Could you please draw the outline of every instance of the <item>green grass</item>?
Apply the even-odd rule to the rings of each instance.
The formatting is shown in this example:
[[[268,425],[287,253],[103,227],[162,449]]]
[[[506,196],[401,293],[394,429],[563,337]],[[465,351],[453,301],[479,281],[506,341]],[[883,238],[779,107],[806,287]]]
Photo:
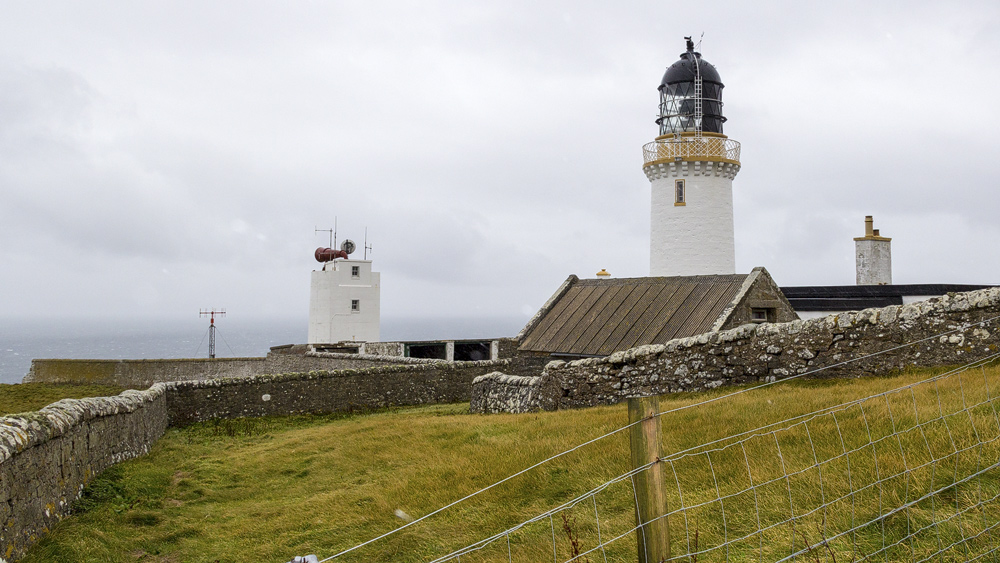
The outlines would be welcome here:
[[[467,403],[352,415],[216,421],[168,431],[149,455],[114,467],[93,481],[76,504],[76,515],[60,523],[22,561],[179,562],[288,561],[293,555],[315,553],[322,558],[403,525],[395,510],[417,518],[547,457],[626,424],[625,405],[523,415],[469,415]],[[809,423],[736,442],[724,438],[767,424],[928,378],[929,371],[888,378],[786,383],[663,416],[662,439],[668,460],[668,506],[681,507],[677,487],[684,491],[684,506],[702,504],[685,515],[670,516],[676,554],[697,531],[699,550],[755,530],[757,513],[764,522],[787,520],[790,494],[797,516],[847,490],[849,477],[855,489],[878,472],[883,478],[954,450],[978,436],[987,446],[887,481],[881,491],[862,491],[819,512],[731,545],[730,561],[775,560],[806,541],[816,542],[877,512],[880,502],[889,507],[1000,458],[1000,419],[990,403],[943,422],[915,425],[985,399],[985,381],[992,393],[1000,388],[1000,369],[993,368],[898,393]],[[622,433],[568,455],[338,561],[420,561],[432,559],[528,519],[629,470],[627,436]],[[585,551],[598,544],[593,500],[568,509],[569,533],[559,517],[528,526],[510,537],[513,561],[551,561],[553,528],[560,560],[570,557],[573,536]],[[891,541],[936,515],[940,519],[1000,490],[995,472],[969,486],[955,487],[879,526],[860,529],[853,539],[867,551],[880,548],[883,534]],[[626,535],[608,547],[608,561],[635,561],[632,490],[627,480],[596,495],[602,538]],[[1000,518],[996,505],[976,508],[914,543],[907,542],[877,560],[905,561],[925,555]],[[851,560],[851,542],[840,539],[801,560]],[[681,407],[732,391],[718,390],[711,393],[661,396],[661,409]],[[508,561],[506,539],[461,561]],[[863,445],[867,435],[894,437],[839,459],[841,451]],[[725,560],[725,549],[701,555],[701,561]],[[940,560],[967,559],[961,548]],[[698,445],[722,439],[708,451]],[[588,561],[603,561],[603,554],[594,552]],[[822,483],[815,466],[822,461]]]
[[[37,410],[61,399],[70,398],[74,399],[116,395],[122,392],[124,388],[115,386],[97,385],[81,385],[38,383],[26,383],[22,384],[0,384],[0,416]]]

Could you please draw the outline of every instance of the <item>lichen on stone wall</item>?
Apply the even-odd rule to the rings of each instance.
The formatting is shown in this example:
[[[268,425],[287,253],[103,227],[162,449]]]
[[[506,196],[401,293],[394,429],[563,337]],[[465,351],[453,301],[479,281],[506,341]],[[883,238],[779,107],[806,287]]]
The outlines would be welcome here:
[[[118,396],[61,400],[37,411],[0,417],[0,546],[6,558],[16,561],[32,543],[68,514],[71,502],[78,496],[87,482],[110,465],[145,454],[166,429],[166,386],[158,385],[144,391],[127,390]]]
[[[313,352],[305,353],[306,357],[322,358],[338,360],[346,360],[363,362],[365,361],[372,362],[398,364],[423,364],[443,362],[447,361],[442,359],[422,358],[415,358],[400,356],[368,354],[358,354],[327,352]]]
[[[1000,348],[1000,288],[991,288],[972,292],[951,294],[921,302],[837,314],[826,317],[782,323],[749,324],[730,329],[619,351],[607,357],[548,362],[536,384],[544,388],[558,388],[557,407],[568,408],[620,402],[628,397],[686,391],[702,391],[730,384],[757,383],[807,375],[814,377],[854,377],[889,374],[909,367],[933,366],[963,363],[995,354]],[[477,392],[498,405],[515,392],[515,385],[499,378],[483,380]],[[517,404],[519,411],[543,407]]]
[[[492,372],[473,379],[470,406],[470,411],[474,413],[522,413],[543,410],[554,410],[557,405],[559,390],[551,385],[552,380],[537,376],[525,376],[511,375],[500,372]]]

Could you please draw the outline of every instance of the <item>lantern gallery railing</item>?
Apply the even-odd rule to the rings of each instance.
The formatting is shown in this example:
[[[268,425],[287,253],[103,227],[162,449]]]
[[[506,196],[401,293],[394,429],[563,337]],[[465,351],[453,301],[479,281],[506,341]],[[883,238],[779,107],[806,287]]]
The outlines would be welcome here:
[[[654,141],[643,146],[644,158],[644,164],[666,160],[707,160],[731,162],[739,165],[740,151],[740,143],[734,140],[722,137],[684,137],[679,139],[671,138]]]

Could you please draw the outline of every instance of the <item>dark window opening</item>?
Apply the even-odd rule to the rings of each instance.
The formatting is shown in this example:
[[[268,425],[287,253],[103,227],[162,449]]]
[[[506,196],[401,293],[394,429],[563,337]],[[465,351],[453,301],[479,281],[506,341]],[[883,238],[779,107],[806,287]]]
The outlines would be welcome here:
[[[431,343],[429,344],[410,344],[406,345],[405,356],[413,358],[436,359],[447,360],[446,343]]]
[[[360,276],[360,267],[358,266],[352,266],[351,269],[351,273],[352,277],[357,278]]]
[[[775,322],[775,309],[771,308],[751,308],[751,322],[756,323]]]
[[[491,359],[491,343],[488,341],[484,342],[456,342],[454,348],[454,361],[482,361]]]
[[[351,301],[351,311],[354,312],[360,312],[360,300],[355,299]]]
[[[686,201],[685,186],[685,180],[680,179],[675,181],[675,204],[680,205],[684,205]]]

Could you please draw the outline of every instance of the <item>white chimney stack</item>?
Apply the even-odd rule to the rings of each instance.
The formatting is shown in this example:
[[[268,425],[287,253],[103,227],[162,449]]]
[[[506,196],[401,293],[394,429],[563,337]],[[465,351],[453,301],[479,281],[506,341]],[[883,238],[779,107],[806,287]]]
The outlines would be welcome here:
[[[856,279],[857,285],[892,285],[891,270],[891,238],[880,236],[879,230],[873,228],[873,216],[865,216],[865,236],[855,238],[856,252]]]

